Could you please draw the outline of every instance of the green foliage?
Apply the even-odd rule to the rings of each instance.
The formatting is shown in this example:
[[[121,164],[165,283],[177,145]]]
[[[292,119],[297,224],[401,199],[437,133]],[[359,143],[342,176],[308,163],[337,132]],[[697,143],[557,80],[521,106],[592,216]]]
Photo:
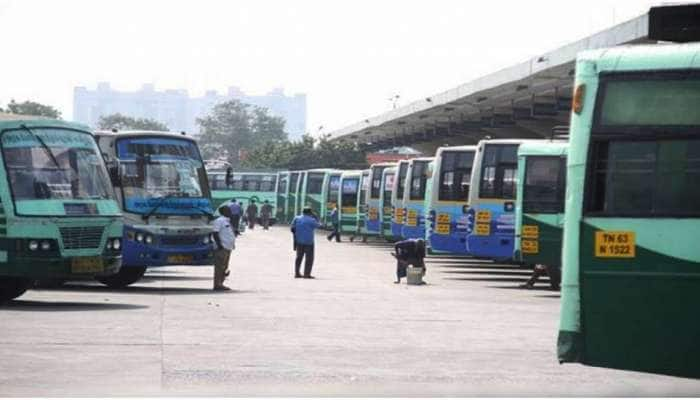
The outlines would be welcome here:
[[[367,167],[366,153],[355,145],[351,143],[340,143],[336,141],[330,141],[326,135],[315,141],[310,135],[304,135],[300,141],[267,142],[261,145],[248,154],[243,166],[256,169],[282,169],[293,170],[319,168],[362,169]]]
[[[239,166],[246,155],[258,148],[266,147],[271,149],[287,140],[287,134],[284,130],[285,120],[280,117],[270,115],[267,109],[243,103],[237,100],[233,100],[217,104],[207,116],[197,119],[200,130],[199,142],[204,158],[217,158],[224,156],[234,167]]]
[[[61,112],[51,106],[31,101],[25,101],[21,103],[17,103],[13,98],[7,106],[6,112],[16,114],[45,117],[55,119],[61,119]]]
[[[161,131],[168,131],[168,127],[164,124],[155,120],[147,118],[134,118],[118,113],[100,117],[98,124],[98,129],[109,130],[113,129],[122,130],[138,130]]]

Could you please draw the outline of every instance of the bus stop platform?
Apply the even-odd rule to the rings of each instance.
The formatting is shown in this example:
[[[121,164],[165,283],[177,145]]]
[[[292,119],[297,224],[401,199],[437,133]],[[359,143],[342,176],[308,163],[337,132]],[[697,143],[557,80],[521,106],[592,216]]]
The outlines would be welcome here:
[[[285,396],[333,395],[378,396],[693,396],[700,394],[700,381],[568,364],[559,365],[555,356],[560,296],[541,281],[532,291],[516,287],[529,277],[530,270],[460,257],[436,256],[427,260],[426,286],[394,285],[395,264],[390,245],[382,241],[330,243],[319,232],[316,245],[315,280],[294,279],[291,235],[287,227],[274,227],[270,231],[248,230],[239,239],[231,263],[230,292],[212,292],[212,267],[173,267],[151,270],[142,281],[124,290],[112,290],[92,282],[70,282],[60,289],[34,290],[0,308],[0,396],[108,396],[203,395],[238,396],[250,395]]]

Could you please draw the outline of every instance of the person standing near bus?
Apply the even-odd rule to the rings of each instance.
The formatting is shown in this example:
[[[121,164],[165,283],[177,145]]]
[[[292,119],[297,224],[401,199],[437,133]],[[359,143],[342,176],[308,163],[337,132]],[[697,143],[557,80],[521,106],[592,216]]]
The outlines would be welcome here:
[[[330,235],[327,236],[328,241],[331,241],[335,236],[336,242],[341,242],[340,232],[339,219],[339,215],[338,211],[337,206],[334,206],[333,210],[331,211],[330,218],[333,230]]]
[[[268,200],[265,200],[260,210],[261,221],[264,230],[268,230],[269,229],[269,225],[273,210],[271,205],[270,205]]]
[[[251,199],[249,204],[246,210],[246,216],[248,224],[248,225],[251,230],[254,229],[258,214],[258,208],[256,204],[255,205],[255,200]]]
[[[321,227],[321,225],[309,206],[305,206],[302,211],[302,215],[296,216],[291,223],[291,230],[294,235],[294,240],[296,252],[295,267],[295,278],[316,279],[311,275],[314,259],[314,237],[315,229]],[[302,277],[300,270],[302,259],[305,262],[304,273]]]
[[[231,222],[231,212],[229,207],[225,205],[219,208],[220,215],[213,223],[213,234],[216,245],[216,249],[214,252],[214,274],[213,291],[229,291],[231,289],[223,284],[228,274],[228,267],[231,253],[235,248],[235,234]]]
[[[242,212],[242,208],[240,204],[241,203],[237,203],[235,198],[232,198],[229,204],[229,208],[231,213],[231,222],[233,229],[234,233],[236,236],[240,235],[239,229]]]

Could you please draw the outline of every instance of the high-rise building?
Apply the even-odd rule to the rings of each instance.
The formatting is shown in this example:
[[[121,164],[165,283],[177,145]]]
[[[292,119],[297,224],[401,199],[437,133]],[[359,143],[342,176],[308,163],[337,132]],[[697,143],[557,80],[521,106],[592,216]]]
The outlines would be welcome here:
[[[199,133],[196,119],[205,116],[216,104],[234,99],[245,103],[267,108],[272,115],[283,117],[286,122],[285,129],[291,139],[297,139],[306,132],[306,94],[298,94],[291,96],[285,95],[282,88],[277,88],[264,95],[257,96],[245,94],[237,87],[229,87],[227,94],[220,94],[215,91],[207,91],[202,97],[190,97],[186,90],[169,90],[157,91],[152,84],[145,84],[140,90],[132,92],[118,91],[111,88],[109,83],[101,82],[94,91],[84,87],[74,87],[74,98],[73,119],[96,128],[100,117],[118,113],[137,118],[150,118],[165,124],[173,131],[185,131],[195,135]]]

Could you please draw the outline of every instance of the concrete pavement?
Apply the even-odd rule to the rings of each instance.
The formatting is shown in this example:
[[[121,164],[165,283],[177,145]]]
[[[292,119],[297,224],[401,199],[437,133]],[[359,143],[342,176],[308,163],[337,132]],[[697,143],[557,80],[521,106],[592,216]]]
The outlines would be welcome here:
[[[271,231],[249,230],[241,237],[231,263],[233,293],[212,293],[212,268],[176,267],[151,270],[144,280],[125,290],[114,291],[92,282],[71,283],[60,289],[31,291],[14,302],[0,308],[0,396],[219,395],[284,395],[507,396],[556,395],[663,396],[700,394],[700,381],[557,363],[555,352],[560,297],[541,283],[539,290],[517,290],[516,285],[529,277],[529,271],[513,267],[448,257],[434,257],[430,259],[426,286],[394,285],[394,265],[386,242],[329,244],[320,234],[317,238],[315,280],[293,279],[291,240],[286,227],[275,227]]]

